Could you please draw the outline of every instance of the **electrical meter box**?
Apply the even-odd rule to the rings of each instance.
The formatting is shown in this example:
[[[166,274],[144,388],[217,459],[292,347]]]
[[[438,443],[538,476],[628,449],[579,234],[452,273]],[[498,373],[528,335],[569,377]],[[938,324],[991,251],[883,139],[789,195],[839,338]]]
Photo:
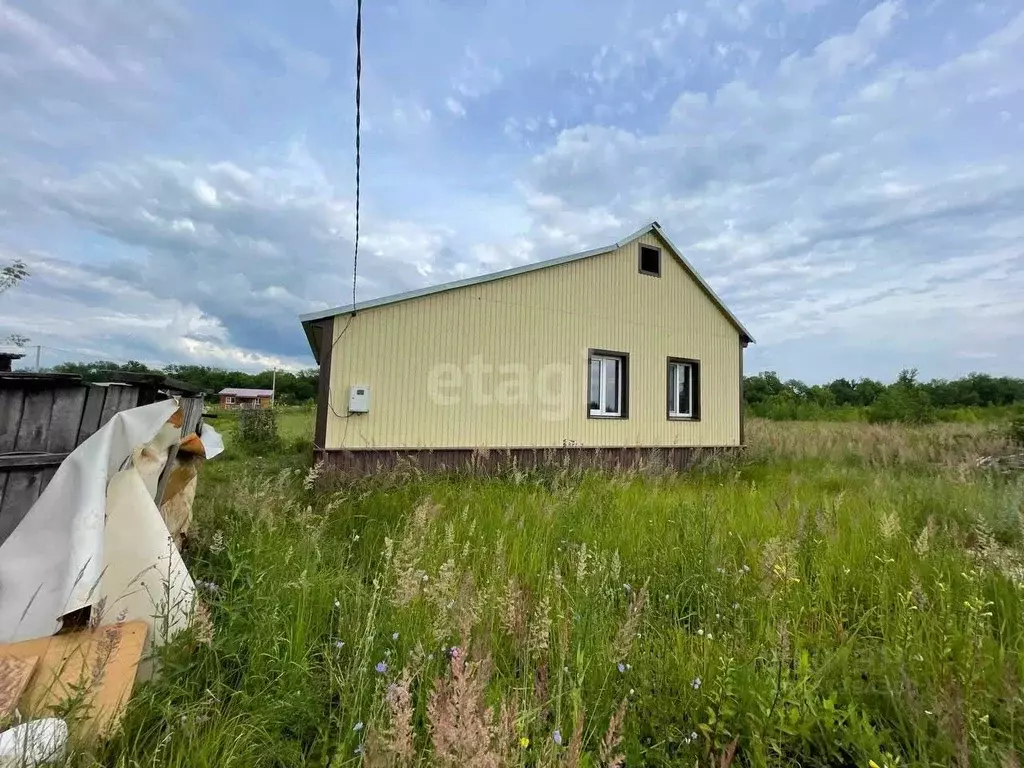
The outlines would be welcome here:
[[[370,391],[368,385],[354,385],[350,387],[349,403],[348,410],[351,413],[365,413],[369,412],[370,404]]]

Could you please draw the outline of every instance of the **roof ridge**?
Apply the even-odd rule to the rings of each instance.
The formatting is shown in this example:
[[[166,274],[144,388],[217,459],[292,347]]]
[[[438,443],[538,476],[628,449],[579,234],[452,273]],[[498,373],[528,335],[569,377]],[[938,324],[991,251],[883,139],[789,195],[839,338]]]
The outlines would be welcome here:
[[[700,275],[668,237],[657,220],[653,219],[639,229],[609,245],[480,275],[384,296],[364,301],[299,315],[299,319],[305,330],[315,357],[319,359],[310,326],[315,321],[345,314],[353,314],[365,310],[509,277],[612,252],[647,233],[654,232],[667,244],[675,256],[717,307],[730,321],[747,342],[753,343],[754,339]]]

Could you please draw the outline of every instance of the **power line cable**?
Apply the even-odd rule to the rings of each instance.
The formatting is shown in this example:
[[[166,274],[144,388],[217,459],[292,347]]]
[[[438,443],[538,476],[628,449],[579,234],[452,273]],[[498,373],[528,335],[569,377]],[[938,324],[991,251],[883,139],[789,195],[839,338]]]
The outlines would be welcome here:
[[[351,310],[344,326],[330,345],[329,354],[333,355],[337,346],[347,332],[356,313],[360,228],[361,202],[361,87],[362,65],[362,0],[357,0],[355,34],[356,47],[355,84],[355,204],[354,217],[355,231],[353,247],[352,290]],[[336,418],[349,419],[352,413],[340,414],[331,401],[332,390],[328,381],[327,394],[327,407]],[[346,420],[346,437],[348,424]],[[331,326],[333,332],[333,322]]]

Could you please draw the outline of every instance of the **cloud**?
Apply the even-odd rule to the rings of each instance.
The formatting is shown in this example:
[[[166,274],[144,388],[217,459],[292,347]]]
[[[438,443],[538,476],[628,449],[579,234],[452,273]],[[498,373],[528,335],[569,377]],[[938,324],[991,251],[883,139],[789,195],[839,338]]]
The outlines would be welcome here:
[[[538,229],[544,232],[588,231],[578,212],[589,211],[593,236],[612,234],[615,222],[658,217],[763,344],[787,349],[826,336],[838,347],[863,345],[867,340],[915,358],[924,349],[974,338],[1012,365],[1022,364],[1012,345],[1020,341],[1024,318],[1024,253],[1017,244],[1024,233],[1024,156],[977,144],[958,146],[954,152],[922,151],[920,139],[972,120],[970,101],[950,99],[950,87],[969,66],[972,83],[1012,82],[1018,18],[956,58],[930,68],[894,66],[865,75],[903,14],[902,6],[887,1],[868,11],[852,30],[822,41],[810,54],[785,56],[772,79],[756,85],[737,79],[708,92],[683,92],[671,107],[667,124],[655,132],[594,125],[569,128],[531,162],[527,191]],[[929,108],[942,102],[948,109],[940,118]]]
[[[656,217],[759,340],[746,363],[812,379],[838,374],[888,376],[904,364],[918,363],[925,375],[953,375],[972,361],[1021,374],[1024,219],[1024,105],[1020,77],[1024,13],[1007,1],[976,6],[880,0],[855,5],[815,0],[710,0],[686,6],[658,0],[639,6],[602,0],[546,5],[398,0],[364,13],[359,298],[377,296],[605,244]],[[249,365],[310,363],[296,315],[350,301],[354,234],[353,5],[346,1],[298,15],[272,4],[251,8],[183,1],[0,0],[0,142],[0,244],[4,258],[22,255],[34,266],[33,278],[0,301],[0,322],[50,345],[118,357]]]
[[[461,102],[452,97],[447,97],[445,100],[445,106],[448,111],[457,117],[463,117],[467,114],[465,108]]]

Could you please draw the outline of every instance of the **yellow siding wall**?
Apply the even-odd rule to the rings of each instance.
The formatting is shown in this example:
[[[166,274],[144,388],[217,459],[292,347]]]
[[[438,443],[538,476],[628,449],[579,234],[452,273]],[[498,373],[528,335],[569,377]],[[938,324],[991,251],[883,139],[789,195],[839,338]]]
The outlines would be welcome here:
[[[326,448],[334,449],[561,447],[565,440],[592,447],[659,446],[733,446],[740,442],[739,334],[653,232],[627,244],[616,252],[360,312],[339,339],[349,316],[335,317]],[[629,353],[629,419],[587,419],[587,354],[590,347]],[[666,417],[666,357],[697,358],[701,363],[701,421],[669,421]],[[464,374],[462,389],[433,389],[448,397],[460,392],[461,401],[449,405],[432,395],[427,379],[439,364],[453,364],[468,373],[475,359],[482,374],[479,388]],[[662,247],[662,275],[659,279],[637,273],[638,242]],[[350,385],[368,384],[371,396],[370,412],[345,418]],[[524,372],[528,375],[525,394],[506,382]]]

